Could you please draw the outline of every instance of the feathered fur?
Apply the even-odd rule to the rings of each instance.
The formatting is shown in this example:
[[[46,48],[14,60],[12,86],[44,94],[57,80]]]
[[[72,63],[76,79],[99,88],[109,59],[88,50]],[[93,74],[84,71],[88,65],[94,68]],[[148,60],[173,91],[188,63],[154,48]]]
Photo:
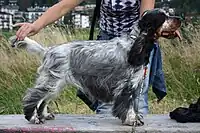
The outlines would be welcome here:
[[[66,85],[74,85],[82,89],[82,91],[96,99],[106,102],[114,101],[113,110],[112,108],[113,115],[121,119],[124,124],[132,125],[134,124],[139,125],[143,124],[141,117],[137,118],[136,116],[139,112],[137,110],[139,94],[143,85],[143,75],[144,71],[143,68],[148,62],[149,55],[153,44],[154,39],[153,37],[157,29],[161,27],[166,17],[164,13],[159,10],[157,14],[153,14],[152,11],[141,19],[139,26],[135,25],[129,35],[125,35],[106,41],[78,41],[72,42],[49,48],[44,48],[38,43],[26,37],[23,41],[15,41],[16,37],[11,37],[12,47],[22,47],[32,52],[36,52],[43,56],[43,60],[41,65],[38,69],[38,75],[39,75],[33,88],[28,89],[23,99],[23,103],[25,118],[32,123],[43,123],[45,119],[51,119],[55,117],[51,114],[47,114],[47,103],[59,94]],[[155,22],[158,23],[157,27],[152,27],[155,25],[149,25]],[[159,16],[159,18],[153,17],[153,20],[148,18],[152,16]],[[149,28],[145,23],[147,20]]]

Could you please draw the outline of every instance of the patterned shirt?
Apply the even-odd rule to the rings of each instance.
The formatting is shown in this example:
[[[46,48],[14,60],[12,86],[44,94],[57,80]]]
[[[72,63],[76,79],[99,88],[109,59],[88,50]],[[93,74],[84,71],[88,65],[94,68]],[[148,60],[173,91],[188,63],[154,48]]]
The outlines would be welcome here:
[[[139,17],[140,1],[141,0],[102,0],[100,14],[100,29],[112,35],[119,36],[123,33],[129,33],[131,30],[134,23],[138,21]]]

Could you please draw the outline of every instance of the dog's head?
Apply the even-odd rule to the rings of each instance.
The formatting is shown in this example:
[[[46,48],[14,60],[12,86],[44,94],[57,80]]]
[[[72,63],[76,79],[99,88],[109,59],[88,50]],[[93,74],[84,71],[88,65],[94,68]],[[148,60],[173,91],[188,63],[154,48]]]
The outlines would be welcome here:
[[[141,30],[142,31],[143,31],[150,35],[151,33],[153,37],[155,35],[159,37],[161,37],[160,36],[168,38],[170,38],[175,35],[175,31],[181,26],[181,21],[180,17],[172,16],[168,16],[165,12],[164,10],[160,9],[155,9],[148,11],[144,13],[139,22],[139,26]]]
[[[144,13],[140,20],[138,26],[139,24],[140,31],[139,35],[134,42],[134,43],[129,53],[128,62],[133,66],[139,66],[143,64],[147,64],[149,62],[149,58],[151,50],[152,50],[154,45],[153,45],[155,41],[158,37],[162,36],[169,39],[172,38],[176,37],[176,35],[175,33],[177,30],[181,25],[181,21],[179,17],[171,16],[165,15],[167,14],[163,11],[165,10],[158,9],[154,9]]]

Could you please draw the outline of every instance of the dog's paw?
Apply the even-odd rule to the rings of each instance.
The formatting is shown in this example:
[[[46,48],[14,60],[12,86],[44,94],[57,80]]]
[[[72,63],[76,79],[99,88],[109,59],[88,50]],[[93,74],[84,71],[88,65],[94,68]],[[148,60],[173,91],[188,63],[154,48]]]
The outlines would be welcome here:
[[[144,122],[140,119],[129,120],[131,119],[127,120],[126,119],[123,123],[124,125],[135,126],[143,126],[144,124]]]
[[[143,119],[142,115],[137,115],[136,116],[135,111],[131,110],[129,110],[127,114],[126,118],[123,122],[124,125],[135,126],[140,126],[144,125],[144,122],[141,120]]]
[[[141,119],[137,119],[133,122],[133,126],[143,126],[144,124],[144,123]]]
[[[41,116],[40,117],[37,115],[33,116],[32,117],[29,121],[30,123],[35,124],[44,124],[45,122],[45,117]]]
[[[53,113],[49,113],[45,116],[43,117],[47,120],[54,120],[55,119],[55,115]]]
[[[129,108],[129,109],[126,115],[126,119],[121,121],[123,122],[122,123],[126,125],[133,125],[134,121],[135,123],[136,118],[136,114],[133,108]]]

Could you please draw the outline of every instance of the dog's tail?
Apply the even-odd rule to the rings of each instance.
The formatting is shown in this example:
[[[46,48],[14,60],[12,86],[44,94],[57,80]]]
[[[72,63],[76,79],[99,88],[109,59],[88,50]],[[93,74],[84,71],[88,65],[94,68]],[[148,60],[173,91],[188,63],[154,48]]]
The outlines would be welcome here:
[[[11,36],[9,39],[12,47],[16,48],[20,48],[25,49],[29,52],[31,53],[35,53],[40,55],[43,56],[47,48],[44,47],[35,41],[27,37],[23,40],[17,40],[17,37],[15,36]]]

